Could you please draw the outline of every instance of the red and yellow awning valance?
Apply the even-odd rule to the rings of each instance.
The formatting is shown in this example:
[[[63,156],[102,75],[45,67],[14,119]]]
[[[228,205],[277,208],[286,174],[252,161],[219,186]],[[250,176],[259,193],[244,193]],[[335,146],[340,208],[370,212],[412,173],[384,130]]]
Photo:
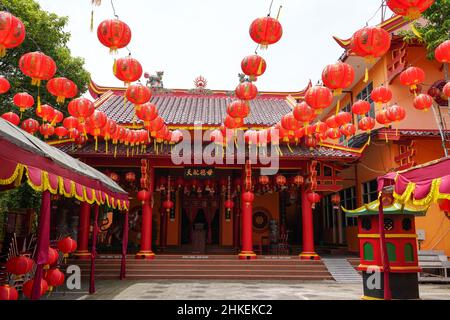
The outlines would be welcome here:
[[[38,168],[22,164],[12,161],[2,160],[0,168],[0,185],[17,186],[25,179],[32,189],[39,192],[49,191],[51,194],[63,196],[67,198],[74,198],[80,201],[90,203],[88,204],[106,205],[111,208],[121,210],[128,210],[129,206],[129,201],[126,195],[107,192],[89,187],[76,182],[68,178],[53,174]]]

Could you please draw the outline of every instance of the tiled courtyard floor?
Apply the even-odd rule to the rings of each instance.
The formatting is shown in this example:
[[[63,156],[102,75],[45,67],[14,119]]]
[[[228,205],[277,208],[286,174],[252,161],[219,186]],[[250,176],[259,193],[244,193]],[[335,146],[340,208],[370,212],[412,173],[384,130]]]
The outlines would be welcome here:
[[[77,292],[54,292],[46,299],[61,299],[68,300],[75,299],[98,300],[215,300],[359,300],[362,295],[362,286],[358,284],[340,284],[333,281],[307,282],[265,282],[239,281],[233,282],[213,281],[116,281],[98,281],[96,285],[97,291],[95,295],[87,295],[87,283],[83,283],[82,290]],[[420,295],[423,300],[450,300],[450,285],[440,284],[425,284],[420,286]]]

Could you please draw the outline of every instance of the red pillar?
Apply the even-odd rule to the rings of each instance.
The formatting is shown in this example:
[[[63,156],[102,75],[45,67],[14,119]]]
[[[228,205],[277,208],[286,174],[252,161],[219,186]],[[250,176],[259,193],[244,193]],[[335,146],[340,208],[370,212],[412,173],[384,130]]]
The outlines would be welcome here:
[[[89,236],[90,228],[90,212],[91,206],[86,202],[81,202],[80,208],[79,223],[78,229],[77,246],[77,250],[74,255],[79,259],[90,259],[91,254],[88,249]]]
[[[136,258],[145,259],[149,260],[154,259],[155,255],[152,250],[152,213],[151,198],[149,201],[145,201],[142,206],[142,214],[141,237],[141,246],[140,251],[136,254]],[[148,175],[150,180],[149,187],[149,193],[153,199],[154,174],[154,170],[152,166],[150,166]]]
[[[247,202],[242,199],[242,225],[241,223],[242,229],[242,250],[239,255],[239,259],[244,260],[251,260],[256,259],[256,255],[253,250],[253,244],[252,221],[252,210],[253,212],[252,202]]]
[[[312,204],[308,201],[307,194],[307,190],[302,189],[302,217],[303,239],[303,251],[300,255],[300,259],[305,260],[320,260],[319,255],[315,252],[314,243],[313,215],[312,210]]]

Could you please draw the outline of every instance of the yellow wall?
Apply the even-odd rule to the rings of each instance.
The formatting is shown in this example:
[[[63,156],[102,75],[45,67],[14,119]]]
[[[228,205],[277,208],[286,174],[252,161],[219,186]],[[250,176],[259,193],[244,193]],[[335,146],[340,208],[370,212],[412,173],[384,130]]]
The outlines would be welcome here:
[[[428,211],[425,217],[416,217],[416,230],[425,230],[425,240],[421,244],[421,250],[444,250],[447,256],[450,256],[450,219],[446,217],[444,213],[440,210],[438,204],[433,204]]]

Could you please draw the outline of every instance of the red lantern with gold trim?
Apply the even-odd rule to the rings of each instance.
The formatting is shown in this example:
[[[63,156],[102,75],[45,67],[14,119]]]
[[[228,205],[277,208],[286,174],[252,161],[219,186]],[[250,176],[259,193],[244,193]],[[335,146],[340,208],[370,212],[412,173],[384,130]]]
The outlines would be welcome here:
[[[43,135],[45,139],[47,139],[54,134],[55,128],[49,124],[47,123],[41,125],[39,130],[42,135]]]
[[[277,175],[275,179],[275,183],[278,185],[276,186],[283,187],[287,184],[287,180],[285,176],[281,175]]]
[[[59,139],[63,139],[62,138],[67,136],[68,135],[68,131],[65,127],[61,126],[56,128],[55,127],[54,133]]]
[[[48,252],[48,259],[46,263],[46,267],[44,268],[48,269],[51,266],[55,265],[58,261],[59,257],[59,251],[51,247],[49,247]]]
[[[443,63],[450,63],[450,40],[446,40],[435,49],[435,57],[438,62]]]
[[[359,121],[358,125],[359,129],[363,131],[369,132],[374,129],[374,128],[376,124],[375,119],[374,119],[370,117],[364,117]]]
[[[308,90],[305,95],[305,100],[308,105],[316,111],[316,114],[320,114],[324,108],[328,108],[331,104],[333,100],[333,94],[329,88],[322,86],[316,86],[309,89]]]
[[[133,84],[128,87],[126,91],[126,98],[131,102],[136,105],[143,105],[149,102],[152,96],[152,92],[151,92],[150,88],[139,83],[137,84]]]
[[[252,203],[254,201],[255,197],[254,193],[250,191],[249,191],[242,193],[242,201],[245,203]]]
[[[278,20],[268,16],[266,17],[258,18],[254,20],[250,26],[249,32],[251,37],[256,43],[260,44],[261,48],[266,48],[270,45],[277,43],[281,39],[283,32],[282,26]]]
[[[20,119],[18,115],[12,112],[6,112],[8,113],[4,113],[1,117],[5,120],[11,123],[16,126],[18,126],[20,123]]]
[[[450,99],[450,82],[448,82],[444,87],[442,91],[445,96]]]
[[[233,118],[229,116],[227,116],[224,121],[224,124],[227,129],[231,130],[239,128],[243,125],[244,122],[242,118]]]
[[[93,103],[89,100],[85,98],[79,98],[72,100],[68,105],[68,110],[70,115],[76,118],[81,122],[83,122],[94,113],[95,108]]]
[[[252,100],[256,98],[258,94],[258,90],[256,86],[252,83],[247,81],[244,82],[239,84],[236,89],[235,92],[237,97],[241,100],[247,101]]]
[[[62,77],[54,78],[48,81],[47,86],[47,91],[57,98],[56,100],[58,104],[63,104],[66,99],[70,99],[75,97],[78,93],[78,89],[75,83],[69,79]]]
[[[225,201],[224,205],[227,210],[231,210],[233,209],[235,205],[233,201],[230,199],[229,199]]]
[[[30,134],[34,135],[39,129],[39,122],[34,119],[30,118],[28,118],[22,122],[21,127],[22,129]]]
[[[105,46],[109,48],[111,53],[117,53],[118,49],[124,48],[130,43],[132,35],[131,30],[127,24],[117,19],[109,19],[100,23],[97,30],[97,36],[100,42]]]
[[[341,134],[343,135],[347,138],[351,137],[351,136],[355,135],[356,131],[356,127],[354,124],[348,123],[346,124],[344,124],[340,129]]]
[[[25,38],[26,34],[25,27],[21,20],[16,17],[10,13],[5,11],[0,11],[0,59],[6,55],[6,49],[9,49],[17,47],[22,44]]]
[[[293,135],[295,131],[299,129],[300,127],[300,122],[297,121],[297,120],[292,113],[290,113],[288,114],[283,116],[281,120],[281,124],[283,128],[287,130],[290,135]]]
[[[45,104],[41,106],[40,110],[38,109],[36,109],[36,115],[41,118],[43,122],[49,122],[53,120],[55,114],[55,110],[52,106]]]
[[[380,124],[385,125],[383,126],[388,126],[391,122],[391,121],[387,116],[387,111],[386,109],[382,109],[376,113],[376,121]]]
[[[247,118],[250,112],[250,107],[248,103],[248,102],[241,100],[236,100],[229,104],[227,108],[227,113],[230,117],[237,118]]]
[[[298,187],[302,186],[304,183],[304,177],[300,175],[298,175],[293,178],[293,184]]]
[[[79,123],[78,119],[72,116],[68,117],[63,120],[63,125],[66,129],[70,130],[71,129],[77,129],[79,124]]]
[[[18,293],[16,289],[6,284],[0,286],[0,301],[11,301],[18,300]]]
[[[306,126],[312,121],[313,121],[316,116],[314,111],[306,102],[302,102],[302,103],[296,105],[293,110],[293,114],[297,121],[303,123],[305,127]]]
[[[269,184],[270,180],[268,176],[259,176],[258,181],[261,185],[265,186]]]
[[[410,67],[401,73],[399,78],[402,85],[408,86],[412,92],[417,92],[418,85],[424,82],[426,77],[425,73],[422,68],[414,67]]]
[[[32,292],[33,291],[34,279],[32,279],[24,283],[23,288],[23,293],[25,297],[30,298],[31,298]],[[41,281],[40,288],[40,294],[39,298],[45,294],[48,290],[48,284],[46,280],[42,279]]]
[[[341,202],[341,198],[339,194],[337,193],[336,193],[331,196],[331,201],[333,205],[338,206]]]
[[[35,102],[33,97],[29,94],[24,92],[25,93],[17,93],[13,98],[13,102],[19,109],[21,113],[25,112],[25,111],[33,106]]]
[[[401,106],[398,105],[394,105],[386,109],[386,115],[389,120],[393,122],[398,122],[404,120],[406,116],[406,110]]]
[[[352,112],[357,115],[364,115],[371,111],[371,106],[369,102],[363,100],[359,100],[353,104],[352,108]]]
[[[403,16],[408,20],[414,20],[419,18],[423,12],[429,8],[435,1],[433,0],[387,0],[386,4],[395,14]]]
[[[431,107],[432,109],[434,98],[427,94],[420,94],[414,99],[413,104],[414,108],[416,108],[417,110],[428,111]]]
[[[156,133],[163,128],[165,124],[163,119],[159,116],[157,116],[154,120],[150,121],[145,127],[151,134],[152,137],[155,137]]]
[[[17,256],[9,259],[6,264],[6,271],[9,273],[16,275],[24,275],[28,273],[32,270],[34,264],[33,260],[25,256]]]
[[[338,128],[340,125],[338,121],[337,116],[333,116],[335,115],[331,116],[326,120],[326,124],[328,128]]]
[[[163,208],[168,212],[170,212],[174,207],[174,202],[170,200],[165,200],[163,203]]]
[[[389,103],[392,99],[393,95],[391,90],[389,88],[382,86],[373,89],[371,93],[371,98],[375,103],[377,106],[381,106],[383,104]]]
[[[313,209],[315,209],[316,204],[321,201],[321,197],[318,193],[311,191],[307,193],[307,198],[308,200],[311,204]]]
[[[5,77],[1,76],[0,77],[0,94],[3,94],[9,91],[10,87],[10,83],[9,82]]]
[[[334,95],[338,96],[342,94],[342,90],[351,86],[354,81],[355,77],[355,73],[353,67],[346,63],[341,62],[337,62],[337,63],[329,65],[323,70],[322,77],[323,82],[325,86],[334,91]]]
[[[318,142],[317,138],[315,136],[311,135],[310,135],[306,137],[304,142],[306,147],[313,149],[317,146]]]
[[[64,254],[64,257],[68,257],[68,255],[74,252],[76,252],[75,251],[77,247],[77,242],[70,237],[66,237],[66,238],[60,240],[57,244],[58,249]]]
[[[128,183],[133,184],[136,180],[136,176],[134,172],[128,172],[127,174],[126,172],[125,179]]]
[[[336,121],[339,126],[341,126],[345,124],[350,123],[353,119],[352,115],[348,112],[341,112],[336,115]]]
[[[52,58],[46,55],[41,52],[30,52],[25,54],[20,58],[19,63],[19,67],[24,74],[32,79],[32,85],[40,86],[41,81],[50,80],[55,74],[57,69],[56,64]]]
[[[341,132],[339,128],[329,128],[327,131],[327,136],[329,139],[336,140],[340,139],[341,136]]]
[[[143,204],[151,199],[151,195],[149,191],[145,190],[140,190],[137,195],[137,199]]]
[[[126,57],[120,58],[116,61],[113,68],[113,72],[116,77],[117,78],[122,81],[127,85],[140,79],[142,75],[143,71],[142,67],[138,60],[135,59],[130,56]]]
[[[64,273],[59,270],[58,268],[54,268],[47,271],[45,276],[44,279],[46,280],[49,287],[48,291],[52,292],[54,287],[58,287],[63,285],[65,281],[65,277]]]
[[[267,66],[266,62],[261,56],[254,54],[256,55],[251,55],[246,57],[242,60],[241,65],[242,70],[245,75],[249,76],[250,81],[256,81],[258,77],[264,74],[266,70]]]

